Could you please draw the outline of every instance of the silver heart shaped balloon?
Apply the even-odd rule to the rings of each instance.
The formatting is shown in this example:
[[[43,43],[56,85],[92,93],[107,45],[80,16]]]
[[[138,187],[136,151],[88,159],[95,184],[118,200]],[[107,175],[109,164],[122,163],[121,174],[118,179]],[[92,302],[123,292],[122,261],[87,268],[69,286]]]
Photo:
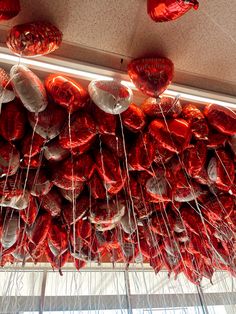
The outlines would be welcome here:
[[[107,113],[115,115],[119,114],[128,109],[129,106],[132,101],[133,97],[132,90],[119,82],[120,81],[114,80],[110,81],[106,80],[95,80],[90,83],[88,87],[88,91],[91,98],[94,103],[102,110]]]

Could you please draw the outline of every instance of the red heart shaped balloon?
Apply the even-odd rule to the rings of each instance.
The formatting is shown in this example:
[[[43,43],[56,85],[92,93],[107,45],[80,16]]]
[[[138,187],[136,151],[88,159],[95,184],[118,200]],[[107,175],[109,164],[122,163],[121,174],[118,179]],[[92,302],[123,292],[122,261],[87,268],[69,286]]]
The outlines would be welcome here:
[[[55,102],[68,110],[68,112],[72,113],[80,109],[85,107],[85,105],[88,100],[88,93],[80,84],[69,78],[63,77],[65,76],[54,74],[50,74],[45,81],[45,85],[48,92]]]
[[[147,3],[147,10],[150,17],[156,22],[162,22],[169,21],[177,19],[186,13],[192,8],[197,9],[199,5],[198,1],[196,0],[148,0]]]
[[[171,82],[173,78],[174,70],[174,66],[171,60],[164,58],[142,58],[140,59],[136,59],[130,62],[128,66],[128,73],[135,86],[141,91],[147,95],[153,97],[157,97],[165,91]]]
[[[18,0],[1,0],[0,3],[0,21],[4,20],[8,20],[16,16],[20,11],[20,1]]]
[[[57,49],[60,45],[62,41],[62,34],[57,27],[48,22],[38,21],[40,22],[33,22],[14,26],[10,31],[8,37],[6,43],[9,49],[14,53],[25,56],[35,56],[44,55],[52,52]]]
[[[13,141],[21,139],[24,135],[26,127],[26,116],[25,111],[20,101],[16,100],[3,105],[0,117],[0,133],[5,140],[9,141]]]

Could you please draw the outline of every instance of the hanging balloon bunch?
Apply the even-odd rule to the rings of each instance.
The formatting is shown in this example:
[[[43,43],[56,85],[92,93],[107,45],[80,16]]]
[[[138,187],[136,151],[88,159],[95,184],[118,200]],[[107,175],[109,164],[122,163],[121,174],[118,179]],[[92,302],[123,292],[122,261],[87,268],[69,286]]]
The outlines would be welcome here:
[[[199,4],[197,0],[147,0],[147,10],[148,14],[151,18],[153,20],[156,22],[163,22],[175,20],[181,17],[186,13],[193,8],[197,11]]]
[[[183,105],[179,100],[161,95],[173,78],[173,63],[166,58],[136,59],[129,64],[128,72],[136,87],[149,96],[139,107],[132,102],[132,91],[118,81],[92,81],[87,90],[78,82],[58,74],[48,75],[44,85],[37,76],[23,65],[14,65],[10,72],[11,86],[10,92],[17,96],[14,100],[5,99],[0,117],[0,175],[0,204],[1,208],[0,223],[0,256],[2,266],[8,262],[32,260],[36,262],[45,259],[55,268],[60,270],[67,261],[73,261],[77,270],[85,266],[88,261],[133,263],[142,261],[150,263],[156,273],[162,269],[174,274],[184,273],[191,282],[199,284],[203,276],[211,279],[215,270],[226,270],[235,276],[236,266],[235,244],[236,218],[235,195],[236,117],[233,111],[211,103],[202,110],[192,104]]]

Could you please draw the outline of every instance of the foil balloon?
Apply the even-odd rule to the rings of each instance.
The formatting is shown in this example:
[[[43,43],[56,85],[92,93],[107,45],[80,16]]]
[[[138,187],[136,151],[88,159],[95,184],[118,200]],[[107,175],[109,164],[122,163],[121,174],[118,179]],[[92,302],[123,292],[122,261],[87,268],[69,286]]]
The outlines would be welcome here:
[[[30,200],[30,195],[27,190],[26,192],[25,190],[25,194],[22,190],[21,193],[10,196],[8,194],[4,194],[0,199],[0,206],[8,208],[6,207],[9,207],[18,210],[23,210],[27,208],[29,204]]]
[[[70,153],[69,150],[65,149],[64,148],[60,146],[58,139],[54,139],[56,140],[52,141],[44,147],[44,156],[47,160],[52,161],[61,161],[65,159],[69,156]]]
[[[8,35],[6,43],[9,49],[14,53],[18,55],[25,56],[34,56],[45,55],[50,53],[58,49],[62,41],[62,33],[55,26],[48,22],[40,22],[33,22],[14,26],[10,31]]]
[[[138,106],[133,103],[131,103],[128,109],[121,114],[122,120],[123,123],[126,128],[133,132],[138,132],[144,128],[145,124],[145,115],[139,106]]]
[[[45,139],[50,140],[56,137],[60,132],[65,123],[67,116],[66,111],[62,108],[53,103],[49,103],[46,109],[43,111],[37,114],[29,112],[28,117],[31,127],[36,130],[34,131],[38,134]]]
[[[12,86],[10,82],[10,76],[6,73],[4,69],[0,68],[0,103],[6,103],[11,101],[14,100],[15,96],[15,94],[12,88]]]
[[[163,116],[169,118],[174,118],[178,117],[181,113],[182,112],[182,108],[179,99],[176,99],[172,97],[165,97],[155,98],[149,97],[141,104],[141,108],[142,110],[148,117],[153,118],[163,118]]]
[[[46,109],[47,105],[47,101],[46,92],[44,86],[38,77],[24,65],[16,65],[11,68],[10,75],[11,81],[14,89],[17,95],[20,99],[25,107],[28,111],[37,113],[42,111]]]
[[[132,101],[133,95],[131,89],[123,85],[119,82],[114,80],[110,81],[106,80],[95,80],[90,83],[88,89],[89,94],[93,102],[102,110],[107,113],[115,115],[115,114],[119,114],[128,109],[129,106]]]
[[[8,20],[16,16],[20,11],[20,1],[18,0],[1,0],[0,3],[0,21],[7,20]]]
[[[9,176],[14,175],[17,171],[19,167],[20,163],[20,154],[16,147],[7,142],[0,141],[0,157],[1,155],[0,162],[0,176]]]
[[[21,139],[24,135],[26,127],[26,120],[27,122],[25,110],[21,103],[17,100],[14,101],[3,105],[0,116],[0,133],[3,138],[9,142],[14,141]]]
[[[179,18],[189,11],[189,10],[193,8],[197,11],[199,4],[197,0],[147,0],[147,11],[150,17],[156,22],[163,22],[175,20]]]
[[[78,83],[71,79],[61,75],[53,74],[47,77],[45,81],[45,86],[49,94],[57,104],[67,109],[68,113],[72,113],[80,109],[84,108],[88,99],[88,94],[86,90]]]
[[[41,203],[42,202],[41,206],[52,216],[57,216],[60,214],[62,206],[62,197],[60,193],[55,189],[52,189],[51,191],[44,196],[43,195]]]
[[[17,239],[19,232],[19,217],[16,215],[14,215],[6,214],[5,221],[3,228],[3,232],[1,241],[4,248],[5,249],[7,249],[13,246],[17,240]]]
[[[136,87],[145,94],[152,97],[157,97],[165,91],[171,82],[173,78],[174,70],[174,66],[172,61],[166,58],[142,58],[140,59],[136,59],[132,61],[128,64],[128,73],[130,78]]]
[[[23,221],[28,225],[32,225],[35,221],[37,217],[37,215],[39,211],[39,207],[37,202],[35,198],[31,196],[29,202],[28,207],[24,209],[19,211],[20,216]]]
[[[208,121],[215,129],[224,134],[228,135],[232,135],[236,134],[236,113],[233,111],[225,107],[219,105],[211,104],[210,104],[205,107],[204,111],[204,115],[205,115]]]
[[[59,142],[62,147],[66,149],[71,149],[80,147],[87,144],[90,144],[93,139],[95,138],[96,134],[96,126],[95,122],[92,118],[88,113],[83,113],[77,112],[73,117],[73,119],[70,125],[65,125],[65,126],[60,134],[59,138]],[[87,147],[89,148],[92,146],[90,145]]]

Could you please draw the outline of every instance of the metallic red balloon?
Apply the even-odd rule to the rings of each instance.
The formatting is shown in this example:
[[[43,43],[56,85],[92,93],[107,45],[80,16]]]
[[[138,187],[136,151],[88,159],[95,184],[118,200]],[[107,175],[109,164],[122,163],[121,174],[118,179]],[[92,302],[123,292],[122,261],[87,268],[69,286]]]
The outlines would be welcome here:
[[[0,141],[0,176],[9,176],[14,175],[17,171],[20,165],[20,155],[18,151],[15,146],[7,142]]]
[[[215,149],[223,147],[225,147],[226,144],[229,139],[229,136],[225,134],[219,132],[213,129],[211,129],[208,135],[207,147],[210,149]]]
[[[75,190],[68,190],[60,188],[60,192],[64,198],[68,201],[72,203],[77,199],[83,190],[84,186],[84,183],[82,182],[76,182],[76,188],[73,189]]]
[[[161,146],[166,149],[172,152],[179,152],[184,150],[188,145],[190,141],[191,137],[191,131],[188,122],[182,119],[174,119],[166,122],[166,123],[162,120],[153,120],[149,126],[149,132],[154,140]]]
[[[1,0],[0,3],[0,21],[7,20],[8,20],[16,16],[20,11],[20,1],[18,0]]]
[[[54,268],[59,270],[60,275],[63,275],[61,269],[67,262],[69,258],[70,254],[71,253],[67,250],[61,253],[51,244],[50,243],[46,243],[45,252],[45,256],[47,260],[51,265],[53,269],[55,269]]]
[[[206,119],[205,118],[203,114],[195,105],[189,104],[183,108],[182,115],[185,120],[189,123],[194,137],[197,139],[206,140],[208,137],[209,130]]]
[[[204,115],[205,115],[210,125],[217,130],[222,133],[228,135],[232,135],[236,134],[236,113],[233,111],[225,107],[219,105],[211,104],[210,104],[205,107],[204,111]]]
[[[4,195],[10,198],[16,196],[22,195],[23,189],[23,183],[20,175],[18,173],[14,175],[6,178],[6,177],[1,178],[0,181],[0,195],[2,196]]]
[[[51,216],[47,213],[41,213],[37,218],[36,220],[32,226],[28,227],[27,232],[28,237],[30,241],[38,247],[40,245],[45,241],[48,235],[49,231],[51,227]]]
[[[58,138],[53,141],[50,141],[44,148],[44,157],[49,161],[61,161],[67,158],[70,154],[69,150],[65,149],[60,146]]]
[[[197,0],[147,0],[147,10],[150,17],[156,22],[160,22],[171,21],[179,18],[189,11],[190,9],[194,8],[195,10],[198,9],[199,4]]]
[[[56,188],[52,188],[50,192],[43,196],[41,196],[41,206],[52,216],[59,216],[61,212],[62,208],[62,197],[61,195]]]
[[[65,178],[64,176],[65,168],[64,170],[61,166],[59,170],[58,168],[58,164],[53,170],[52,177],[52,181],[55,186],[65,190],[71,191],[73,190],[80,189],[83,182],[82,181],[78,181]]]
[[[31,196],[30,199],[28,207],[24,209],[19,211],[21,219],[28,225],[32,225],[35,221],[37,217],[39,210],[38,204],[37,203],[36,198],[35,198]]]
[[[27,182],[28,191],[32,194],[31,195],[39,197],[40,196],[48,194],[48,193],[51,189],[53,185],[53,184],[50,180],[47,175],[47,173],[44,169],[40,169],[40,168],[36,170],[30,170],[28,175]]]
[[[91,207],[89,218],[91,223],[98,224],[113,224],[119,222],[124,215],[125,213],[125,207],[122,203],[117,203],[114,201],[107,202],[103,201],[105,202],[100,202],[96,204],[92,209]]]
[[[70,126],[66,125],[62,131],[59,136],[59,142],[62,147],[66,149],[73,149],[84,145],[91,142],[91,141],[96,135],[96,126],[94,121],[91,116],[87,113],[76,113],[71,122]]]
[[[87,184],[90,190],[90,192],[93,198],[96,199],[105,199],[107,193],[105,188],[104,183],[100,177],[97,173],[98,172],[94,172],[94,173],[90,180]]]
[[[57,104],[67,109],[68,113],[72,113],[80,109],[84,108],[89,97],[87,91],[77,82],[69,78],[56,74],[51,74],[46,78],[45,83],[46,90]]]
[[[2,108],[0,116],[0,133],[3,138],[8,141],[13,141],[21,139],[24,135],[25,131],[26,119],[25,109],[19,101],[13,101],[15,102],[10,102],[2,106]]]
[[[112,184],[116,183],[120,180],[122,175],[121,170],[121,169],[118,158],[113,154],[109,151],[105,149],[104,149],[100,152],[101,151],[96,151],[95,155],[96,167],[98,173],[102,179],[106,184]]]
[[[155,153],[154,162],[159,165],[162,165],[166,163],[173,157],[175,153],[165,148],[157,143],[154,145],[155,149]]]
[[[86,181],[91,178],[95,168],[95,166],[94,162],[89,154],[82,154],[84,155],[80,155],[73,157],[73,160],[69,158],[62,162],[60,174],[62,175],[62,178],[64,178],[73,182],[79,181],[80,182]]]
[[[75,227],[76,237],[78,237],[84,240],[85,240],[91,237],[92,233],[92,226],[90,222],[87,220],[83,220],[81,219],[75,223]],[[71,230],[73,234],[73,226],[71,229]]]
[[[103,145],[104,143],[106,147],[119,158],[123,158],[125,156],[123,140],[122,139],[119,135],[108,134],[104,134],[100,137]]]
[[[140,134],[137,139],[131,147],[128,153],[128,162],[130,170],[135,170],[139,171],[144,170],[148,170],[154,160],[155,156],[155,149],[156,145],[154,145],[151,135],[148,133],[143,133],[145,134]]]
[[[38,134],[44,138],[48,140],[50,140],[56,137],[61,132],[62,128],[67,120],[67,115],[65,110],[53,103],[49,103],[46,109],[43,111],[37,114],[29,112],[28,117],[31,127],[36,130],[34,131]]]
[[[111,134],[115,135],[116,133],[117,122],[117,118],[115,115],[108,113],[107,113],[102,110],[97,106],[96,107],[95,103],[91,110],[97,125],[98,132],[101,134]]]
[[[52,220],[52,225],[49,231],[48,237],[49,239],[48,243],[52,244],[54,248],[58,251],[58,254],[61,254],[68,249],[68,232],[65,227],[61,225],[60,221],[57,221],[57,219],[53,219],[55,220]]]
[[[81,195],[77,200],[74,208],[72,203],[69,203],[63,207],[62,214],[62,216],[67,225],[73,224],[75,223],[82,218],[86,214],[93,204],[93,201],[90,200],[88,196],[84,195]]]
[[[93,146],[93,145],[96,140],[96,136],[94,136],[89,139],[85,143],[78,146],[74,148],[73,148],[70,150],[72,155],[80,155],[85,153],[90,150]]]
[[[26,134],[21,143],[21,151],[25,158],[26,157],[32,157],[40,153],[41,150],[45,141],[46,140],[36,133],[32,134],[32,132],[30,132]]]
[[[8,75],[4,69],[0,68],[0,91],[1,99],[2,103],[6,103],[14,100],[15,96],[15,94],[12,87],[10,80],[10,76]]]
[[[27,56],[36,56],[48,54],[58,49],[62,41],[62,34],[57,27],[48,22],[38,21],[40,22],[33,22],[14,26],[10,31],[8,35],[6,43],[9,49],[14,53],[18,55]]]
[[[230,216],[232,213],[234,209],[234,198],[232,195],[224,194],[219,194],[221,195],[217,195],[217,197],[212,195],[212,197],[207,200],[202,208],[203,213],[211,222],[216,221],[220,221]]]
[[[128,109],[121,114],[122,122],[125,127],[131,131],[135,133],[140,131],[141,130],[145,127],[145,115],[142,110],[138,106],[133,103],[131,103]]]
[[[229,191],[234,182],[235,172],[235,168],[234,163],[229,153],[223,149],[217,149],[215,152],[215,156],[212,157],[209,162],[207,170],[209,178],[213,184],[214,183],[219,189],[221,189],[225,191]]]
[[[178,117],[181,113],[182,109],[182,107],[179,100],[171,97],[167,97],[155,98],[149,97],[141,104],[141,108],[142,110],[148,117],[153,118],[165,118],[163,117],[170,118],[170,117],[174,118]]]
[[[32,169],[30,168],[34,169],[42,167],[45,165],[44,161],[42,157],[42,154],[39,153],[31,157],[24,157],[21,161],[20,167],[23,169],[27,168]]]
[[[80,269],[84,268],[86,266],[86,262],[80,259],[75,258],[74,261],[74,263],[76,270],[80,271]]]
[[[195,143],[197,144],[192,145],[185,150],[184,152],[184,156],[183,160],[185,168],[189,176],[195,178],[199,176],[203,170],[205,166],[207,155],[207,148],[206,144],[202,141],[199,141]]]
[[[140,59],[136,59],[130,62],[128,66],[128,73],[135,86],[141,91],[147,95],[153,97],[157,97],[165,91],[171,82],[173,78],[174,70],[174,66],[171,60],[164,58],[142,58]]]

